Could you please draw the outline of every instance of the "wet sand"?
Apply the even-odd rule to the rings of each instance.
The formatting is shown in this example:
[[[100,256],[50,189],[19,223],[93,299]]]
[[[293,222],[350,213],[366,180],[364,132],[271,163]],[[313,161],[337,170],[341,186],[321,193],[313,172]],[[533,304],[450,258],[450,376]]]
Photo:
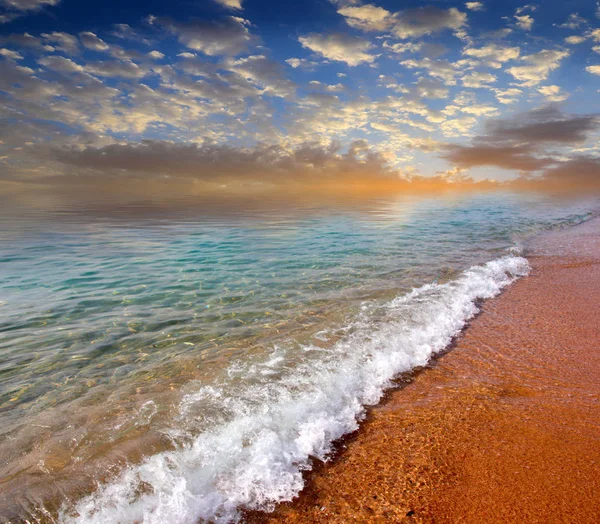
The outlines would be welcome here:
[[[500,296],[485,303],[482,312],[459,337],[454,347],[425,370],[415,373],[408,384],[391,392],[380,406],[373,408],[359,431],[342,443],[335,459],[314,469],[307,477],[307,486],[296,501],[280,505],[273,514],[249,514],[248,522],[289,523],[412,522],[445,523],[600,523],[600,219],[535,239],[527,256],[533,267],[531,275],[518,281]]]

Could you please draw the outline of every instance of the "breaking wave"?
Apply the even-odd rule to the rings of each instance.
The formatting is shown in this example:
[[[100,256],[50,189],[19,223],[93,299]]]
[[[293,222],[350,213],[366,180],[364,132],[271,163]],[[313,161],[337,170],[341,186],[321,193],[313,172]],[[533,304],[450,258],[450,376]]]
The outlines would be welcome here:
[[[466,270],[454,280],[441,284],[431,282],[383,305],[365,304],[359,317],[331,344],[304,345],[292,358],[285,349],[277,348],[262,363],[230,365],[228,381],[198,387],[183,398],[177,410],[181,428],[173,428],[172,438],[179,443],[175,449],[147,457],[139,464],[130,466],[118,476],[72,506],[63,508],[59,519],[64,522],[104,523],[108,522],[189,523],[205,520],[223,523],[240,520],[240,508],[270,510],[276,503],[292,499],[303,487],[303,470],[309,469],[311,456],[325,460],[336,440],[357,428],[367,406],[376,404],[398,374],[426,364],[432,356],[444,349],[478,311],[478,301],[496,296],[505,287],[530,271],[528,261],[520,256],[510,255]],[[199,416],[198,404],[213,414]],[[189,435],[183,428],[196,428]]]

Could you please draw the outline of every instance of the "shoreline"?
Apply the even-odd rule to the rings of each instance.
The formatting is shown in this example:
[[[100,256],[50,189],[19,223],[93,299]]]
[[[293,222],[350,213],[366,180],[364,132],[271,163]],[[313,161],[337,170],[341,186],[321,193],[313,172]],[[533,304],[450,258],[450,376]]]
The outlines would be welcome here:
[[[600,521],[600,397],[600,355],[597,350],[600,337],[600,305],[594,300],[600,293],[600,218],[567,229],[545,233],[533,240],[528,258],[533,268],[531,275],[513,284],[499,296],[486,301],[482,312],[471,321],[454,343],[426,367],[398,380],[401,385],[390,390],[379,405],[371,407],[359,430],[340,441],[330,462],[313,464],[313,470],[307,473],[305,488],[294,501],[278,505],[273,513],[247,512],[246,523],[305,522],[567,522],[594,523]]]

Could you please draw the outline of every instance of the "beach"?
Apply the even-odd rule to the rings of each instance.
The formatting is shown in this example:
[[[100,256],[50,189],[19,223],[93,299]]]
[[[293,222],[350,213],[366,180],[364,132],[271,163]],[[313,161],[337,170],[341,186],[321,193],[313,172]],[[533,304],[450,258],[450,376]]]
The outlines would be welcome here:
[[[315,464],[299,497],[292,502],[279,505],[272,514],[247,514],[248,522],[340,522],[531,523],[600,522],[600,351],[600,220],[594,219],[578,226],[545,233],[530,242],[526,255],[532,266],[532,272],[483,305],[481,311],[455,341],[451,348],[424,368],[402,377],[380,405],[372,409],[358,431],[339,444],[337,454],[326,464]]]
[[[170,216],[159,222],[138,218],[127,220],[23,217],[22,231],[4,242],[0,355],[4,360],[0,414],[0,520],[102,524],[112,522],[180,523],[250,521],[322,522],[423,521],[492,520],[490,507],[500,519],[551,521],[530,513],[550,507],[559,521],[589,522],[593,513],[597,385],[595,346],[598,246],[593,202],[508,193],[374,202],[370,210],[335,213],[275,209],[263,216]],[[540,502],[531,510],[528,498]]]

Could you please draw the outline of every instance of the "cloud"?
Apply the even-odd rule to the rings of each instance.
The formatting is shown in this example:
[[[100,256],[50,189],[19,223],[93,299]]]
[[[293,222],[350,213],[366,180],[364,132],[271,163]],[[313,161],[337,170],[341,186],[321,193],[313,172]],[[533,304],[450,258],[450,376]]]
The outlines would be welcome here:
[[[416,83],[414,90],[413,96],[418,99],[422,98],[437,99],[443,99],[448,97],[449,91],[448,87],[440,80],[421,77]],[[410,94],[412,90],[408,90],[408,94]]]
[[[52,45],[55,49],[63,52],[69,55],[74,55],[79,53],[79,41],[75,36],[62,32],[53,32],[51,33],[44,33],[41,35],[44,40]]]
[[[410,53],[414,53],[419,51],[423,48],[424,44],[419,42],[420,43],[412,42],[399,42],[391,44],[386,40],[384,42],[382,47],[396,54]]]
[[[3,24],[8,23],[12,21],[20,16],[20,13],[13,12],[9,12],[9,13],[0,14],[0,24]]]
[[[600,31],[572,16],[566,23],[579,24],[580,30],[551,29],[557,47],[543,49],[542,39],[521,32],[522,40],[499,40],[507,34],[491,36],[482,15],[472,12],[492,5],[487,2],[468,2],[459,8],[435,7],[409,8],[396,12],[376,5],[376,0],[336,0],[337,23],[347,24],[346,33],[301,32],[295,53],[280,49],[273,56],[250,22],[210,4],[207,14],[217,19],[149,17],[145,26],[114,25],[103,31],[26,33],[0,37],[0,114],[15,127],[14,133],[6,127],[0,146],[4,165],[26,161],[34,148],[53,151],[48,164],[38,161],[40,172],[56,166],[101,177],[101,155],[110,155],[114,163],[105,167],[117,181],[124,158],[140,157],[142,167],[157,175],[194,177],[193,162],[209,163],[228,154],[252,165],[252,178],[262,180],[276,173],[313,173],[340,170],[342,165],[361,171],[365,155],[380,155],[380,173],[409,163],[431,165],[424,152],[439,151],[447,137],[456,137],[462,149],[450,145],[443,153],[463,162],[456,173],[487,156],[488,165],[501,165],[531,173],[547,172],[573,156],[573,146],[588,154],[596,117],[546,113],[522,113],[514,118],[483,122],[510,109],[509,104],[558,103],[569,97],[557,70],[571,52],[566,44],[585,37],[588,44],[577,49],[579,68],[600,76],[600,62],[579,54],[600,48]],[[505,20],[514,28],[515,16],[529,16],[534,9],[507,7]],[[596,90],[592,83],[578,87],[578,98],[590,105]],[[242,170],[227,164],[217,164],[223,176],[242,177]],[[175,162],[171,171],[148,151],[157,151]],[[328,160],[317,169],[300,159],[311,155]],[[375,148],[358,141],[348,150],[348,144],[358,139],[377,140]],[[333,138],[347,145],[333,151],[327,146]],[[210,180],[207,166],[198,167],[200,180]],[[127,166],[125,170],[142,180],[145,173]],[[127,149],[108,148],[115,141]],[[347,66],[371,65],[359,71]],[[151,144],[139,141],[161,137]],[[474,19],[467,27],[467,13]],[[274,37],[266,31],[267,43]],[[268,176],[258,175],[263,167]],[[376,32],[359,34],[355,30]]]
[[[483,104],[471,104],[461,108],[461,111],[470,114],[478,116],[492,116],[498,114],[498,109],[494,106],[487,105]]]
[[[540,177],[523,181],[524,185],[530,185],[534,187],[539,187],[576,190],[580,191],[592,188],[596,189],[600,187],[600,159],[594,157],[582,156],[570,159],[559,163],[554,167],[547,169]]]
[[[493,146],[489,145],[467,146],[452,145],[447,147],[447,152],[441,156],[453,164],[466,169],[475,167],[486,166],[492,166],[508,170],[525,171],[538,171],[552,164],[554,160],[547,158],[539,158],[534,155],[534,149],[529,146]]]
[[[42,65],[51,70],[66,74],[75,73],[84,73],[102,77],[117,77],[129,79],[138,79],[143,77],[150,72],[146,69],[142,68],[130,60],[116,61],[105,61],[89,62],[84,65],[79,64],[70,59],[59,56],[46,56],[37,61]]]
[[[113,24],[114,30],[112,33],[112,35],[118,38],[126,40],[131,40],[142,43],[146,44],[150,43],[146,39],[142,38],[132,27],[127,24]]]
[[[41,38],[32,35],[28,33],[21,34],[11,34],[0,38],[0,42],[3,44],[16,47],[33,52],[39,53],[40,52],[51,52],[56,51],[54,47],[44,43]]]
[[[531,144],[549,143],[570,144],[577,144],[585,141],[590,133],[598,128],[600,121],[596,115],[568,115],[561,112],[554,106],[547,106],[520,114],[510,119],[499,119],[486,122],[487,140],[501,141],[524,142]]]
[[[22,60],[24,57],[20,54],[19,53],[5,48],[1,48],[0,51],[0,55],[10,59],[13,60]]]
[[[352,27],[366,31],[385,31],[394,23],[393,16],[390,12],[380,7],[369,4],[360,6],[347,6],[339,9],[338,13],[345,17],[348,24]]]
[[[54,6],[59,4],[61,0],[1,0],[0,5],[9,9],[20,11],[35,11],[47,6]]]
[[[236,60],[232,60],[224,63],[230,71],[234,72],[244,78],[260,86],[264,89],[264,93],[274,96],[287,97],[293,94],[295,87],[293,83],[285,78],[283,68],[279,63],[269,60],[265,55],[253,55],[248,57]]]
[[[430,6],[408,9],[395,14],[395,22],[392,30],[394,34],[400,38],[413,38],[427,35],[444,30],[457,30],[463,27],[467,19],[467,15],[454,8],[450,8],[446,10]]]
[[[89,62],[85,67],[85,71],[94,75],[102,77],[117,77],[129,79],[140,79],[147,75],[149,71],[130,60],[113,60],[109,61]]]
[[[479,48],[468,47],[462,51],[464,55],[476,58],[483,60],[485,65],[496,69],[500,68],[505,63],[512,60],[516,60],[520,55],[520,47],[514,47],[502,46],[492,43]]]
[[[584,36],[574,35],[573,36],[569,36],[564,39],[565,43],[574,45],[582,43],[587,39]]]
[[[423,69],[427,71],[430,76],[444,80],[449,85],[456,85],[456,77],[459,73],[459,69],[457,65],[446,60],[433,60],[429,58],[424,58],[422,59],[410,59],[400,62],[400,64],[409,69]]]
[[[508,105],[517,102],[519,97],[523,94],[523,91],[517,88],[505,88],[507,89],[494,88],[493,91],[497,99],[500,103]]]
[[[600,65],[594,65],[586,67],[586,71],[587,71],[592,74],[596,75],[600,75]]]
[[[571,13],[568,18],[567,21],[559,25],[560,28],[576,29],[582,25],[587,23],[587,20],[579,15],[578,13]]]
[[[534,20],[532,16],[530,15],[515,15],[516,23],[517,27],[527,31],[531,30]]]
[[[595,115],[566,115],[553,106],[548,106],[517,115],[511,118],[490,120],[484,126],[485,134],[474,138],[470,146],[452,145],[448,146],[442,156],[454,165],[466,168],[481,166],[493,166],[504,169],[526,172],[540,171],[560,163],[560,157],[544,151],[547,146],[571,146],[584,143],[592,132],[600,127],[600,119]]]
[[[527,11],[534,12],[537,10],[537,6],[533,4],[528,4],[523,6],[516,9],[515,14],[519,15]]]
[[[327,144],[303,143],[293,148],[280,145],[260,145],[246,148],[205,142],[201,144],[186,144],[152,140],[146,140],[140,143],[115,144],[99,147],[72,148],[68,147],[51,149],[50,154],[53,159],[63,164],[73,166],[101,176],[105,174],[116,173],[123,178],[128,173],[146,177],[169,175],[210,181],[234,179],[249,180],[289,181],[289,177],[301,173],[307,176],[324,177],[351,178],[358,175],[372,179],[391,174],[385,156],[373,150],[365,140],[357,140],[351,143],[345,153],[339,143],[334,141]]]
[[[220,20],[195,20],[184,22],[175,21],[167,17],[158,17],[150,16],[147,21],[152,25],[162,26],[177,37],[180,42],[190,49],[201,52],[209,56],[236,56],[247,50],[250,45],[257,40],[248,30],[249,22],[242,18],[230,16]]]
[[[213,0],[217,3],[227,8],[237,10],[242,10],[242,0]]]
[[[561,88],[556,85],[550,85],[548,86],[542,86],[538,87],[538,91],[543,95],[548,102],[561,102],[565,100],[569,97],[569,94],[561,92]]]
[[[77,63],[70,59],[60,56],[48,56],[40,59],[38,63],[51,70],[63,73],[83,73],[85,70],[83,66]]]
[[[483,3],[476,1],[472,2],[467,2],[465,3],[465,7],[470,10],[477,11],[483,11],[484,7]]]
[[[420,37],[445,30],[458,30],[465,25],[467,16],[456,8],[442,9],[432,6],[412,8],[393,13],[372,4],[358,5],[354,2],[344,3],[337,11],[342,15],[350,26],[365,31],[390,31],[396,36],[403,39]]]
[[[328,35],[312,34],[304,37],[300,37],[299,40],[303,47],[307,48],[319,54],[328,59],[345,62],[350,66],[356,66],[362,63],[373,63],[377,56],[368,53],[374,46],[369,42],[361,38],[343,34],[337,33]]]
[[[521,66],[513,66],[505,71],[511,75],[525,86],[534,86],[547,79],[551,71],[555,70],[559,67],[561,60],[569,56],[569,51],[555,50],[544,50],[531,55],[524,56],[520,59],[528,64]]]
[[[462,82],[465,87],[474,88],[486,88],[490,86],[488,85],[497,81],[497,77],[492,74],[483,72],[474,72],[469,75],[463,77]]]
[[[94,51],[101,52],[107,51],[109,48],[108,44],[101,39],[95,34],[91,32],[80,32],[79,36],[82,43],[86,48]]]

